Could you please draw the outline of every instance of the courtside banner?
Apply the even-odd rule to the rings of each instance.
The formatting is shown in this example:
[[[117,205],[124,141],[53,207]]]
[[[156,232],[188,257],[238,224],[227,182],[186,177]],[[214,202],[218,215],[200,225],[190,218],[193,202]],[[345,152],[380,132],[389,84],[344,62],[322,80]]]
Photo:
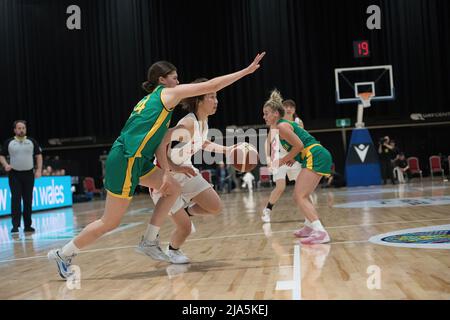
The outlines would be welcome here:
[[[52,176],[48,177],[43,177],[36,179],[33,191],[33,200],[32,207],[33,211],[43,210],[63,207],[72,206],[71,177],[69,176]],[[11,214],[11,194],[8,182],[8,178],[2,177],[0,180],[0,216]]]

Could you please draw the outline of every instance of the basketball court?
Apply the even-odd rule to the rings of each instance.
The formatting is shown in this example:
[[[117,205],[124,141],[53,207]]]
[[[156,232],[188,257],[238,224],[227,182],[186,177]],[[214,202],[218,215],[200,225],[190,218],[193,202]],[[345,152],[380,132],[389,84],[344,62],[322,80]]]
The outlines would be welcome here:
[[[225,210],[218,217],[192,218],[197,231],[189,237],[183,249],[193,260],[189,265],[177,265],[154,261],[134,251],[153,208],[150,198],[143,195],[136,198],[119,228],[101,239],[78,256],[76,262],[80,269],[81,282],[70,282],[60,279],[53,264],[48,261],[46,256],[49,249],[62,245],[79,232],[81,228],[102,214],[103,201],[86,204],[77,204],[73,207],[33,215],[37,232],[29,237],[23,234],[13,237],[9,234],[10,220],[1,219],[0,243],[1,247],[0,266],[1,299],[185,299],[193,300],[226,299],[275,299],[288,300],[313,299],[450,299],[449,259],[450,239],[450,218],[448,214],[450,199],[450,186],[440,181],[426,181],[405,185],[335,189],[318,189],[314,197],[320,215],[332,239],[330,244],[302,246],[292,234],[302,223],[297,210],[292,207],[291,188],[285,192],[269,224],[261,223],[260,214],[271,189],[253,193],[239,192],[222,195]],[[373,243],[371,238],[386,233],[411,234],[395,239]],[[172,226],[167,222],[161,234],[162,241],[166,247]],[[406,229],[418,229],[412,232]]]
[[[321,0],[170,1],[158,0],[59,1],[0,0],[1,42],[7,44],[0,53],[2,112],[0,125],[0,163],[0,300],[171,300],[258,300],[450,300],[450,112],[449,106],[450,6],[446,0],[342,0],[333,2]],[[191,220],[195,228],[185,243],[174,244],[175,227],[164,211],[167,194],[191,185],[167,207],[183,215],[177,229],[181,234]],[[17,225],[23,186],[10,190],[14,171],[22,171],[29,175],[27,213],[33,212],[31,226]],[[299,165],[295,186],[292,180],[278,201],[271,203],[274,180],[285,182],[292,165]],[[10,153],[23,150],[27,135],[17,136],[16,123],[27,128],[34,146],[25,162]],[[181,123],[188,134],[168,141],[166,132]],[[284,160],[286,175],[276,179],[272,164]],[[149,222],[155,210],[155,217],[166,217],[163,226]],[[181,176],[198,168],[198,179]],[[165,152],[172,164],[154,158]],[[133,195],[133,200],[122,220],[116,225]],[[166,258],[171,263],[150,259],[152,255]],[[156,208],[147,190],[161,203]],[[178,262],[172,255],[191,260],[187,263]],[[309,233],[300,239],[300,229]],[[190,167],[179,172],[181,165]]]

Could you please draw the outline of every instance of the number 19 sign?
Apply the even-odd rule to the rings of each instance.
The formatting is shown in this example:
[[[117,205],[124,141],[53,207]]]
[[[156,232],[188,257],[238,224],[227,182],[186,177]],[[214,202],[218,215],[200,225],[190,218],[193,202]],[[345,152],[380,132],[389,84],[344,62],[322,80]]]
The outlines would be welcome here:
[[[370,54],[369,41],[365,40],[361,41],[354,41],[353,43],[354,53],[354,57],[357,58],[365,58],[370,57]]]

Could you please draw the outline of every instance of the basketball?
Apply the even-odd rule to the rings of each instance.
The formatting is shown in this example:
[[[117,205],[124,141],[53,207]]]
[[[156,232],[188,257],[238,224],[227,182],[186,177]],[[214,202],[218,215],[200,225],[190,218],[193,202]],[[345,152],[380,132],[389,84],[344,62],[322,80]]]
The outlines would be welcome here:
[[[246,143],[238,145],[231,150],[230,156],[229,163],[237,170],[241,172],[249,172],[253,170],[257,165],[259,161],[259,155],[256,149],[253,145]]]

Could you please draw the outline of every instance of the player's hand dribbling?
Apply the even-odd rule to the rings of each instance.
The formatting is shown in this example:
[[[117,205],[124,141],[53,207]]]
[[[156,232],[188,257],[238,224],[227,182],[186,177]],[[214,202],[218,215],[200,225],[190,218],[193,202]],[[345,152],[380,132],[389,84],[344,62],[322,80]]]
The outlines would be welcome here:
[[[265,56],[266,52],[262,52],[257,55],[254,60],[247,68],[247,73],[250,74],[256,71],[260,66],[260,62],[263,58]]]

